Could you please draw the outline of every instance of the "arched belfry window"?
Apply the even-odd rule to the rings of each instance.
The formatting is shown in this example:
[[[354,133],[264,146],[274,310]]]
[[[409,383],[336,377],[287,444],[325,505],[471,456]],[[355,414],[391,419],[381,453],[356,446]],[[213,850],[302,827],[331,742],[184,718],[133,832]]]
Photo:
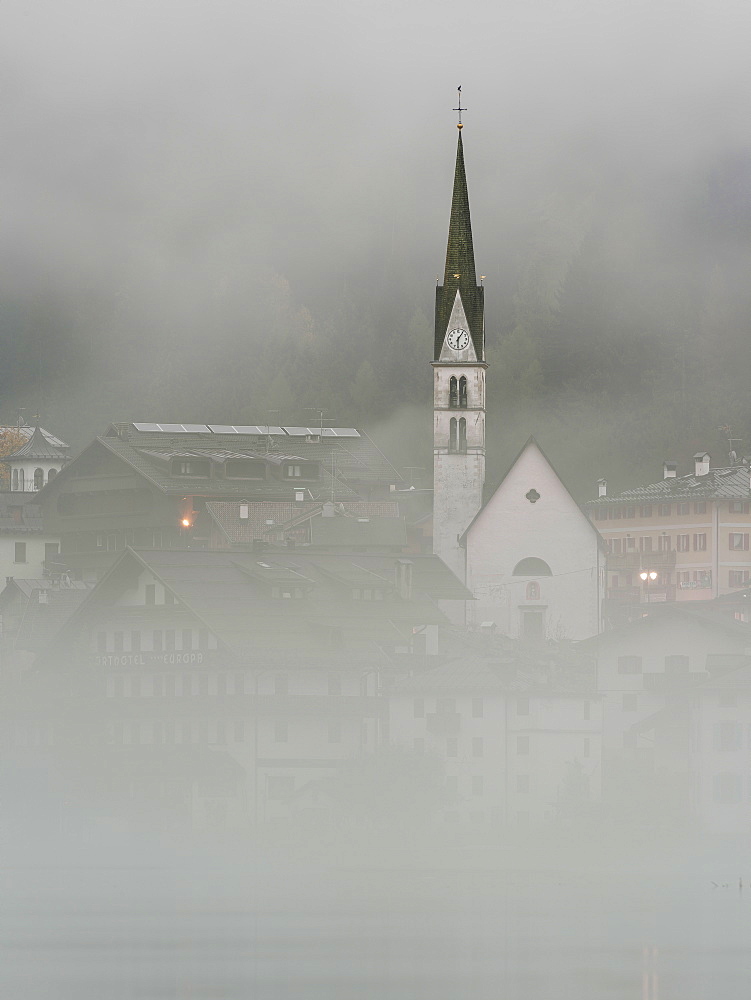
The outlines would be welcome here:
[[[19,468],[19,490],[23,492],[25,489],[24,468]]]
[[[18,491],[18,469],[14,468],[12,472],[12,491]]]
[[[458,404],[460,408],[467,408],[467,378],[463,375],[459,380],[459,394]]]
[[[543,560],[536,557],[527,557],[519,562],[514,568],[512,575],[529,577],[552,576],[552,572],[548,564]]]
[[[457,408],[458,402],[458,394],[457,379],[455,376],[451,376],[449,383],[449,408]]]
[[[42,468],[36,468],[34,474],[34,490],[37,491],[41,489],[44,483],[44,472]]]
[[[457,418],[451,418],[450,423],[449,448],[449,452],[454,453],[458,451]]]
[[[52,480],[57,474],[58,470],[54,468],[50,468],[48,472],[48,482]]]
[[[458,451],[461,453],[467,453],[466,419],[462,417],[459,420],[458,425]]]

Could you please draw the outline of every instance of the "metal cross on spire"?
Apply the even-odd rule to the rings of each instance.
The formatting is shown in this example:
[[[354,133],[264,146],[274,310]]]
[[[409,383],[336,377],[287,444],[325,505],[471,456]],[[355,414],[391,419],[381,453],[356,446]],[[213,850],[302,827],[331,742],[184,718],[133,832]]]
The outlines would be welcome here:
[[[463,111],[468,109],[462,108],[461,103],[461,91],[462,89],[460,85],[457,89],[458,91],[458,106],[452,110],[458,111],[458,121],[457,128],[462,130],[463,126],[461,116]]]

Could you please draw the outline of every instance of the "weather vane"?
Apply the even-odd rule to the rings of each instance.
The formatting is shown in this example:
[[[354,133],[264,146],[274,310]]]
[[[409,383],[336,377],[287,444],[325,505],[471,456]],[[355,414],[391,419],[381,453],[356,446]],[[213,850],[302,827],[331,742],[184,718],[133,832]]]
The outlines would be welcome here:
[[[461,85],[456,89],[458,89],[458,107],[452,109],[458,112],[458,123],[457,128],[462,130],[463,126],[461,116],[463,111],[468,109],[462,108],[461,103]]]

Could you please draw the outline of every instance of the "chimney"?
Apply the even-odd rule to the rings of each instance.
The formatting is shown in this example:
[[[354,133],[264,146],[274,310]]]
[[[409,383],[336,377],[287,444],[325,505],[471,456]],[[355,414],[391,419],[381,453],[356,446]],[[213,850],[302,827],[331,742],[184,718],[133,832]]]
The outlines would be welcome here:
[[[295,489],[295,501],[299,503],[304,501],[305,495],[305,491],[302,489]]]
[[[598,480],[598,497],[607,497],[607,480],[603,478]]]
[[[328,501],[323,504],[322,509],[322,517],[335,517],[335,505],[330,501]]]
[[[42,589],[38,590],[38,603],[41,605],[48,604],[48,595],[46,591]]]
[[[247,502],[242,502],[239,507],[239,516],[240,520],[248,520],[249,516],[249,506]]]
[[[708,475],[710,471],[710,455],[704,452],[699,452],[694,455],[695,471],[695,476],[700,477]]]
[[[676,478],[677,474],[677,463],[670,461],[664,461],[663,466],[663,479]]]

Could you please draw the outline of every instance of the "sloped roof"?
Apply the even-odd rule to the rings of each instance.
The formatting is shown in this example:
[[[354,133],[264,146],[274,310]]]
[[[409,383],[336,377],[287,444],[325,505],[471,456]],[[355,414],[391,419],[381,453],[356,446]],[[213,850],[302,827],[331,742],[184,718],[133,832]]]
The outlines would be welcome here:
[[[657,482],[625,490],[616,495],[601,497],[587,501],[584,505],[585,509],[616,504],[646,502],[665,503],[673,500],[708,499],[750,499],[751,495],[749,484],[750,469],[743,465],[713,469],[705,476],[689,475],[664,479]]]
[[[205,507],[230,544],[250,545],[254,541],[274,537],[319,514],[323,505],[321,501],[287,501],[283,502],[263,501],[247,503],[249,517],[240,519],[240,507],[247,505],[234,501],[208,501]],[[368,517],[381,519],[398,517],[399,507],[396,502],[384,501],[344,501],[337,505],[351,518]]]
[[[61,443],[55,444],[56,439],[50,440],[39,426],[36,426],[24,444],[11,454],[3,457],[3,461],[8,462],[26,459],[55,460],[65,461],[68,457],[68,446]]]
[[[463,586],[436,556],[413,556],[413,598],[378,601],[346,600],[332,578],[351,569],[369,572],[393,581],[396,556],[333,554],[293,551],[254,553],[231,551],[180,550],[126,551],[93,589],[80,614],[95,613],[124,571],[140,567],[147,568],[232,652],[243,658],[258,659],[277,654],[299,655],[299,650],[314,652],[319,629],[322,642],[327,641],[331,627],[351,632],[359,641],[390,642],[406,636],[414,624],[445,623],[445,618],[434,602],[438,599],[465,599],[469,595]],[[271,585],[290,572],[305,577],[305,598],[286,600],[273,597]],[[261,586],[267,573],[268,589]]]
[[[20,427],[16,425],[0,425],[0,435],[9,432],[19,435],[27,440],[31,438],[37,426],[23,424]],[[54,447],[69,451],[69,445],[61,439],[57,437],[45,428],[40,428],[47,442]]]
[[[0,495],[0,533],[4,535],[23,535],[43,532],[41,507],[35,503],[30,503],[26,500],[16,500],[16,497],[27,497],[31,496],[35,498],[38,494],[25,494],[20,492]]]
[[[483,503],[459,539],[460,544],[464,544],[467,536],[476,522],[480,517],[494,495],[501,487],[523,454],[529,447],[534,446],[540,453],[560,482],[562,487],[571,499],[573,505],[580,509],[577,503],[563,482],[557,471],[533,435],[530,435],[507,469],[501,479],[492,484],[486,483],[483,492]],[[595,533],[599,547],[606,552],[607,546],[598,529],[587,517],[583,515],[584,519]]]

